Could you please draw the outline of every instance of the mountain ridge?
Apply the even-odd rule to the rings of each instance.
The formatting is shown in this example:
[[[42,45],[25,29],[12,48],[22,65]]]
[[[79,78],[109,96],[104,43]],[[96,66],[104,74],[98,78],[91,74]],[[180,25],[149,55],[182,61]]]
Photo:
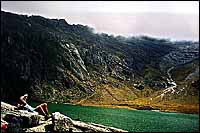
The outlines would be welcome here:
[[[71,25],[62,19],[49,19],[38,16],[28,16],[9,13],[1,11],[1,41],[2,45],[1,52],[1,66],[2,73],[1,77],[2,85],[1,90],[2,98],[7,99],[14,99],[26,92],[31,94],[32,99],[42,101],[68,103],[79,103],[84,99],[90,97],[89,102],[96,101],[104,103],[121,102],[129,100],[134,100],[142,98],[148,98],[156,93],[165,89],[168,77],[167,72],[169,68],[183,65],[189,62],[199,58],[199,42],[183,41],[174,42],[164,39],[159,39],[146,36],[125,38],[121,36],[115,37],[104,33],[100,34],[93,33],[93,29],[87,26],[79,25]],[[194,93],[197,100],[199,95]],[[17,90],[16,94],[12,93]],[[194,82],[198,81],[198,77]]]

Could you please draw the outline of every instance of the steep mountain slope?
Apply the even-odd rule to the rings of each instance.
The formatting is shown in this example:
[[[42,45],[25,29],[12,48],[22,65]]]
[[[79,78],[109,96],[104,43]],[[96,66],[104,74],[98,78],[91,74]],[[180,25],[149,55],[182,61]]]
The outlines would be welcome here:
[[[158,39],[145,36],[127,38],[120,36],[115,37],[111,35],[103,34],[97,34],[93,33],[93,29],[87,26],[79,25],[70,25],[65,20],[51,19],[44,18],[40,16],[29,16],[19,15],[1,11],[1,88],[1,95],[3,99],[16,99],[25,92],[30,93],[33,99],[41,101],[44,100],[50,102],[65,102],[85,104],[104,104],[119,103],[127,101],[131,101],[156,95],[163,91],[171,85],[167,82],[170,78],[168,73],[169,69],[178,67],[199,58],[199,42],[173,42],[163,39]],[[193,73],[193,71],[188,71],[188,75]],[[187,68],[183,71],[191,69]]]

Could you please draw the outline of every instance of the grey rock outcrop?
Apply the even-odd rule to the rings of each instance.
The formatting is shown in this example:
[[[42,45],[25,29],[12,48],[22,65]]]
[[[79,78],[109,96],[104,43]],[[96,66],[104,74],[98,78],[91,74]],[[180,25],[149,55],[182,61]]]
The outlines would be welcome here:
[[[75,45],[71,43],[69,44],[66,43],[67,42],[62,42],[65,44],[61,44],[61,45],[66,51],[67,56],[69,56],[69,59],[68,59],[70,62],[70,67],[73,71],[77,77],[78,77],[82,80],[84,80],[88,75],[89,77],[89,74],[84,63],[84,62],[81,57],[78,50]]]
[[[79,121],[72,120],[72,119],[64,115],[59,113],[60,112],[57,112],[53,113],[53,119],[54,131],[63,131],[80,132],[128,132],[124,130],[111,127],[104,126],[99,124],[91,123],[87,123]]]
[[[93,123],[88,123],[74,120],[69,117],[62,114],[58,112],[52,113],[52,117],[47,120],[44,119],[44,117],[35,113],[28,112],[24,110],[14,110],[14,106],[11,105],[3,102],[1,102],[1,111],[2,119],[1,124],[4,123],[8,123],[8,127],[5,131],[14,132],[63,132],[128,132],[126,131],[121,129],[115,128]]]

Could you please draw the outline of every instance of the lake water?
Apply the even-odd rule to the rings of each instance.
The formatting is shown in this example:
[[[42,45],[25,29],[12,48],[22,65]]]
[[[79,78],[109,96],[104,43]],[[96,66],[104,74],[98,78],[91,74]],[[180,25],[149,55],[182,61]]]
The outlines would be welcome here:
[[[114,108],[93,107],[89,106],[68,105],[66,104],[58,104],[48,103],[48,107],[50,112],[60,112],[72,118],[73,119],[78,119],[82,121],[88,122],[92,122],[105,125],[114,127],[130,131],[137,132],[195,132],[199,132],[199,115],[194,114],[172,113],[160,112],[156,112],[144,110],[134,110]],[[39,103],[32,102],[31,105],[35,107]]]

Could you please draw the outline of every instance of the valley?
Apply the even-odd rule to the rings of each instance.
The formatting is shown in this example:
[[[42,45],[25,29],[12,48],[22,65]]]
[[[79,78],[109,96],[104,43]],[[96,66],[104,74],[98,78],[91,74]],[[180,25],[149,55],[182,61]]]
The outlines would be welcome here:
[[[94,29],[80,24],[70,24],[63,19],[51,19],[40,16],[32,16],[22,15],[1,11],[1,73],[1,96],[3,101],[10,100],[16,101],[23,93],[28,93],[33,101],[53,103],[66,103],[82,105],[99,106],[121,108],[167,111],[173,112],[192,113],[199,114],[199,42],[191,41],[172,41],[168,39],[155,38],[147,36],[131,37],[115,36],[104,33],[94,33]]]

